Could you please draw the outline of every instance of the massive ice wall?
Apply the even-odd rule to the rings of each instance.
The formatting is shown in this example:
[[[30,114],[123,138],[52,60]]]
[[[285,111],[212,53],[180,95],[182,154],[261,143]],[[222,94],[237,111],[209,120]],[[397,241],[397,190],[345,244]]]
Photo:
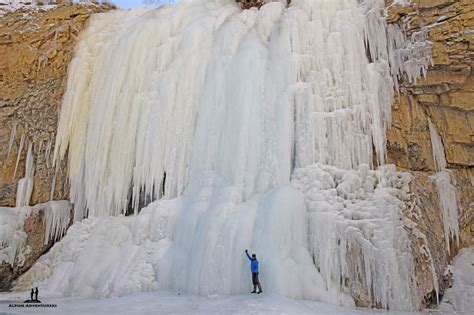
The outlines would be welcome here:
[[[76,49],[76,56],[69,66],[68,85],[62,108],[55,150],[57,161],[67,156],[71,186],[70,197],[75,206],[75,221],[90,218],[76,224],[68,235],[23,278],[33,281],[44,280],[43,284],[49,291],[86,296],[108,296],[155,288],[173,288],[206,295],[217,293],[234,294],[246,292],[248,272],[243,252],[245,248],[255,250],[261,258],[264,289],[295,298],[310,298],[348,305],[354,304],[346,292],[357,290],[375,305],[392,308],[411,309],[417,306],[412,291],[412,259],[401,220],[409,179],[387,166],[373,172],[370,167],[385,162],[385,130],[390,122],[390,106],[393,95],[393,80],[389,65],[390,57],[403,43],[391,44],[382,15],[383,1],[329,0],[294,0],[288,9],[282,2],[272,2],[257,10],[241,10],[233,0],[188,0],[156,10],[116,11],[93,16]],[[112,218],[133,208],[136,214],[142,205],[158,198],[137,216]],[[116,258],[135,253],[127,259],[101,259],[103,251]],[[99,260],[96,271],[89,275],[91,263]]]
[[[214,1],[184,1],[178,5],[151,11],[114,12],[95,17],[82,37],[71,65],[68,86],[63,105],[57,138],[56,158],[61,159],[68,150],[71,199],[76,204],[76,218],[84,217],[86,208],[94,216],[113,215],[126,212],[131,198],[133,209],[138,210],[140,198],[157,199],[164,190],[166,197],[176,197],[190,184],[202,182],[210,175],[230,184],[242,185],[242,198],[246,199],[256,192],[264,192],[281,183],[288,182],[291,168],[319,162],[349,169],[364,164],[373,164],[373,146],[380,165],[385,159],[385,129],[389,123],[393,87],[385,52],[387,40],[374,40],[372,63],[367,59],[365,43],[369,35],[386,36],[379,10],[366,16],[366,9],[353,0],[323,1],[295,1],[287,10],[281,2],[268,3],[260,10],[241,11],[233,1]]]

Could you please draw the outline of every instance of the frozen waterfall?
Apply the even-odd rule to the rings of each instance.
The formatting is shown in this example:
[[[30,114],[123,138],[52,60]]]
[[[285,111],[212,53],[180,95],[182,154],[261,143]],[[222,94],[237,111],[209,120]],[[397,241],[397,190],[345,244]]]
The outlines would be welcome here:
[[[369,64],[365,45],[366,35],[374,33],[362,7],[354,0],[320,1],[295,1],[289,9],[279,2],[269,3],[260,10],[241,11],[233,0],[189,1],[151,11],[116,11],[94,17],[79,44],[69,70],[70,74],[59,125],[55,155],[60,160],[68,150],[71,197],[76,209],[76,220],[84,217],[86,208],[94,216],[115,215],[126,212],[131,197],[133,207],[137,212],[140,198],[154,200],[160,197],[161,185],[166,171],[165,198],[175,198],[186,189],[193,190],[208,186],[233,186],[240,201],[247,200],[256,193],[263,193],[288,182],[292,168],[319,162],[347,169],[356,168],[362,164],[373,164],[373,146],[380,164],[385,160],[385,129],[389,123],[393,86],[387,62],[383,59]]]
[[[264,290],[296,298],[314,299],[353,306],[350,290],[382,307],[412,309],[417,307],[412,289],[412,260],[408,239],[402,227],[402,212],[410,178],[387,165],[373,171],[374,166],[385,164],[385,131],[389,124],[394,85],[389,63],[401,41],[388,38],[382,13],[384,1],[330,0],[294,0],[288,8],[281,2],[270,2],[258,10],[241,10],[234,0],[183,0],[179,4],[154,10],[114,11],[95,15],[81,37],[69,69],[67,88],[62,107],[55,149],[56,163],[67,156],[71,187],[70,198],[75,207],[75,223],[64,238],[19,281],[19,286],[38,281],[50,292],[83,296],[110,296],[160,288],[172,288],[200,294],[239,294],[248,290],[248,266],[242,252],[248,247],[260,257]],[[411,69],[410,76],[423,73],[418,64],[418,71]],[[138,215],[126,217],[119,216],[132,210]]]

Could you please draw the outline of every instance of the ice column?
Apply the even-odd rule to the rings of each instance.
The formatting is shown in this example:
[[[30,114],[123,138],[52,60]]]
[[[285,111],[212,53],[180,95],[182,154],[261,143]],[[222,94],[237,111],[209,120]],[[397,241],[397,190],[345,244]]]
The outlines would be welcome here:
[[[435,166],[438,172],[430,177],[435,181],[438,194],[443,222],[445,241],[447,246],[448,254],[450,251],[450,241],[456,239],[457,244],[459,247],[459,233],[458,212],[456,191],[456,187],[451,182],[451,172],[446,168],[447,164],[445,156],[443,143],[435,125],[434,125],[428,117],[428,122],[431,139],[433,155]]]
[[[21,207],[29,205],[30,198],[32,193],[34,181],[34,171],[35,173],[34,159],[32,149],[32,144],[30,144],[28,148],[25,167],[25,176],[18,181],[17,191],[16,198],[16,206]]]

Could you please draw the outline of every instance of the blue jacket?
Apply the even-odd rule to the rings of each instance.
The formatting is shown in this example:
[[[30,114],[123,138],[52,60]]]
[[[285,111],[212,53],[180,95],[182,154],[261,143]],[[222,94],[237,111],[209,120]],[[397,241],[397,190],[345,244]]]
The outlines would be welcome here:
[[[254,273],[258,273],[259,271],[259,263],[257,259],[252,259],[250,255],[246,252],[246,254],[248,258],[251,262],[251,272]]]

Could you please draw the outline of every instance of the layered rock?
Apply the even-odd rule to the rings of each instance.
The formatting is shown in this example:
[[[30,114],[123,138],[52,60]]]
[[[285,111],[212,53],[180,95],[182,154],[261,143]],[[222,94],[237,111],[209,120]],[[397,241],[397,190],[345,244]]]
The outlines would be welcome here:
[[[42,9],[32,10],[20,9],[1,17],[0,40],[0,77],[0,143],[1,151],[0,194],[0,206],[15,206],[16,183],[23,175],[28,144],[32,144],[35,157],[36,175],[31,204],[42,203],[52,199],[64,199],[68,196],[65,170],[62,165],[58,167],[56,181],[54,181],[56,169],[52,164],[52,154],[59,110],[66,82],[67,67],[72,56],[77,37],[92,13],[108,10],[110,5],[84,5],[62,6],[48,10]]]
[[[106,11],[114,7],[109,5],[81,4],[83,5],[59,6],[51,8],[21,9],[0,16],[0,101],[0,155],[1,159],[0,184],[0,206],[14,207],[18,180],[24,176],[26,155],[28,147],[31,143],[35,159],[35,173],[33,191],[30,205],[46,202],[52,199],[67,199],[68,193],[67,178],[64,166],[53,167],[52,155],[59,111],[66,83],[67,67],[72,56],[77,37],[93,13]],[[9,289],[13,280],[28,269],[40,256],[52,246],[53,242],[44,243],[43,211],[26,218],[23,229],[28,235],[25,247],[29,249],[21,266],[11,266],[4,262],[0,264],[0,291]]]
[[[472,203],[474,199],[473,179],[474,153],[474,74],[472,70],[474,63],[474,4],[470,1],[437,0],[437,1],[414,0],[407,6],[394,5],[389,8],[389,22],[403,24],[408,37],[424,32],[432,45],[432,64],[425,78],[416,82],[410,82],[404,78],[400,83],[400,91],[397,95],[392,108],[392,126],[388,131],[388,161],[397,165],[400,169],[411,172],[414,177],[412,182],[413,200],[412,208],[407,210],[406,217],[415,224],[410,227],[420,296],[424,297],[424,307],[437,303],[436,288],[441,296],[450,282],[445,275],[445,268],[460,249],[474,244],[474,207]],[[428,125],[428,118],[432,121],[440,135],[444,145],[447,165],[451,172],[453,183],[457,189],[460,243],[451,242],[449,252],[443,238],[443,220],[434,180],[430,176],[436,172],[430,133]],[[434,283],[430,264],[434,267],[438,284]]]

